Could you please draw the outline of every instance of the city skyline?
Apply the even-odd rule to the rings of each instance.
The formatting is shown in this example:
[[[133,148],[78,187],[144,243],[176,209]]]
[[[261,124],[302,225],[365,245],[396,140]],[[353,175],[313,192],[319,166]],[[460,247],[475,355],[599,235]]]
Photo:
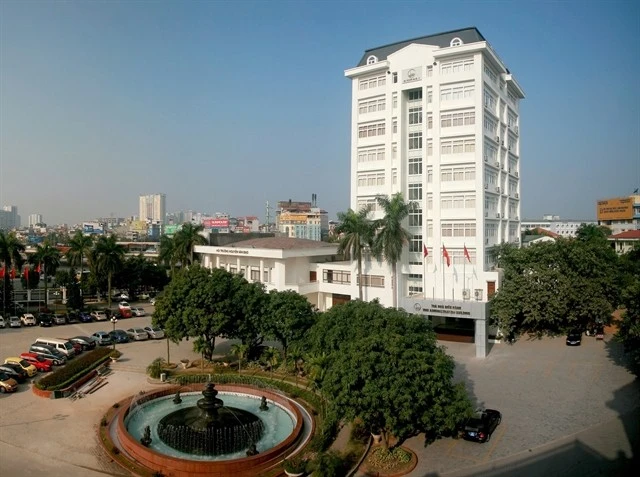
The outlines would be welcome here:
[[[138,196],[154,189],[167,194],[167,211],[194,210],[264,217],[264,203],[287,199],[308,200],[314,192],[331,219],[349,207],[350,85],[342,73],[356,63],[366,49],[427,34],[475,26],[490,40],[493,48],[517,74],[528,100],[523,104],[522,171],[522,218],[535,218],[550,213],[573,219],[593,219],[597,199],[629,195],[640,183],[640,96],[631,79],[638,74],[637,22],[639,6],[627,2],[523,5],[500,4],[501,15],[496,16],[489,5],[470,2],[411,4],[411,15],[394,3],[381,2],[371,11],[361,11],[356,3],[340,5],[338,11],[318,2],[187,4],[168,2],[158,5],[115,2],[104,4],[6,1],[0,7],[0,204],[16,204],[22,217],[40,213],[48,224],[73,224],[99,217],[136,215]]]

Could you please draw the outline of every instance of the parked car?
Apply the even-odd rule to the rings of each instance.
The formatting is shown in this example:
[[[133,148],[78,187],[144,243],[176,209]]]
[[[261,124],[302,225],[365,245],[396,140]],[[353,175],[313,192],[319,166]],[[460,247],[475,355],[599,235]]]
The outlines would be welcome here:
[[[6,326],[6,324],[4,319],[0,314],[0,328],[5,328]]]
[[[50,372],[53,366],[53,362],[35,353],[21,353],[19,358],[23,359],[31,364],[36,367],[37,370],[41,372]]]
[[[82,348],[82,350],[88,350],[95,349],[96,345],[96,341],[94,338],[87,336],[74,336],[76,337],[67,338],[70,342],[79,344]]]
[[[109,332],[112,342],[119,343],[127,343],[130,341],[129,336],[126,331],[125,331],[121,329],[117,329],[110,332]]]
[[[50,314],[44,313],[40,313],[38,317],[38,324],[42,327],[51,327],[53,324],[53,318]]]
[[[8,374],[0,372],[0,393],[13,392],[17,390],[18,385],[17,381],[10,377]]]
[[[79,315],[75,312],[71,312],[67,313],[67,323],[76,323],[80,322],[80,320]]]
[[[146,300],[150,298],[150,295],[148,293],[144,292],[138,295],[138,297],[142,300]]]
[[[138,341],[147,340],[149,337],[147,333],[144,329],[140,328],[131,328],[127,330],[127,333],[131,340]]]
[[[37,367],[33,365],[27,361],[18,357],[10,357],[5,359],[4,364],[14,364],[21,367],[26,373],[28,377],[34,377],[37,373]]]
[[[56,325],[63,325],[67,323],[66,319],[66,315],[61,313],[59,313],[54,315],[53,320]]]
[[[489,440],[493,432],[500,423],[501,421],[501,414],[498,410],[486,409],[484,410],[479,410],[469,419],[465,422],[463,430],[463,438],[467,440],[483,443]]]
[[[149,301],[152,306],[155,306],[156,300],[156,298],[151,298]]]
[[[580,330],[571,330],[568,334],[566,340],[566,345],[569,346],[579,346],[581,345],[581,341],[582,333]]]
[[[23,313],[20,318],[21,321],[24,326],[36,326],[37,323],[35,318],[33,314],[29,313]]]
[[[150,339],[161,339],[165,337],[164,331],[160,328],[158,327],[154,327],[148,326],[143,328],[147,333]]]
[[[87,312],[79,312],[78,315],[80,322],[85,323],[89,323],[93,321],[93,319],[91,315]]]
[[[73,348],[74,352],[74,356],[77,356],[81,354],[83,350],[83,348],[81,344],[65,338],[60,338],[70,342]]]
[[[109,333],[105,331],[99,331],[92,334],[91,337],[95,339],[96,343],[100,346],[104,346],[111,345],[113,342]]]
[[[29,352],[40,356],[46,359],[51,361],[55,366],[64,365],[68,359],[65,356],[48,346],[39,344],[34,344],[30,346]]]
[[[146,313],[144,309],[139,307],[132,307],[131,310],[132,314],[137,317],[141,317],[146,315]]]
[[[113,299],[116,300],[126,301],[130,299],[130,298],[128,294],[124,292],[123,292],[113,296]]]
[[[8,375],[19,383],[24,383],[27,379],[27,374],[20,366],[9,363],[5,363],[0,365],[0,371]]]
[[[22,323],[19,317],[17,316],[10,316],[9,319],[9,327],[12,328],[20,328],[22,325]]]
[[[105,312],[103,311],[94,311],[90,313],[90,314],[96,322],[97,321],[103,321],[107,320],[107,317]]]

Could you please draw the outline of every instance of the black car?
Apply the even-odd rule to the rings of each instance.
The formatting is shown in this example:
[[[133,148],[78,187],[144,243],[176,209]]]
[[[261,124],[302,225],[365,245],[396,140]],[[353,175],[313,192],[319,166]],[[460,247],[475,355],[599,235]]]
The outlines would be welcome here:
[[[464,426],[462,433],[463,439],[483,443],[488,441],[491,435],[501,421],[501,414],[498,410],[486,409],[477,411],[474,416],[467,420]]]
[[[112,341],[116,343],[128,343],[130,340],[129,336],[126,332],[126,331],[119,329],[117,329],[110,332],[109,333],[110,336]]]
[[[86,336],[75,336],[68,339],[73,343],[81,345],[83,351],[95,349],[96,345],[96,340],[90,337]]]
[[[0,365],[0,371],[6,374],[17,381],[19,383],[24,383],[27,379],[27,373],[18,365],[13,364],[9,363],[4,364]]]
[[[51,327],[53,324],[53,317],[50,315],[45,313],[41,313],[38,318],[38,322],[39,326],[44,327]]]
[[[566,340],[566,345],[569,346],[579,346],[581,345],[581,341],[582,333],[580,330],[571,330],[568,334]]]

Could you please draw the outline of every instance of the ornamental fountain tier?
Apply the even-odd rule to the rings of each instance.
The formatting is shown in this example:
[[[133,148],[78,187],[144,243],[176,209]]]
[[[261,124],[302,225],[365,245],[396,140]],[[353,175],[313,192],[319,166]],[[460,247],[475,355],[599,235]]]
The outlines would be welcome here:
[[[158,435],[165,444],[177,450],[197,455],[214,456],[236,452],[248,448],[260,440],[264,431],[264,424],[257,416],[248,411],[232,407],[225,407],[223,401],[215,396],[219,394],[213,383],[208,383],[202,393],[204,397],[197,401],[197,405],[180,409],[163,417],[158,424]]]

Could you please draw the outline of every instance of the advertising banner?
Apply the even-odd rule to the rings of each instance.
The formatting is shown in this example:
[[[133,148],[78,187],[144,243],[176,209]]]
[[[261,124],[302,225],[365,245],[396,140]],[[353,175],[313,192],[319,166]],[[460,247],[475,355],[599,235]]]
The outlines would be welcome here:
[[[618,198],[598,201],[597,208],[597,220],[601,221],[612,220],[631,220],[633,217],[633,203],[632,198]]]

